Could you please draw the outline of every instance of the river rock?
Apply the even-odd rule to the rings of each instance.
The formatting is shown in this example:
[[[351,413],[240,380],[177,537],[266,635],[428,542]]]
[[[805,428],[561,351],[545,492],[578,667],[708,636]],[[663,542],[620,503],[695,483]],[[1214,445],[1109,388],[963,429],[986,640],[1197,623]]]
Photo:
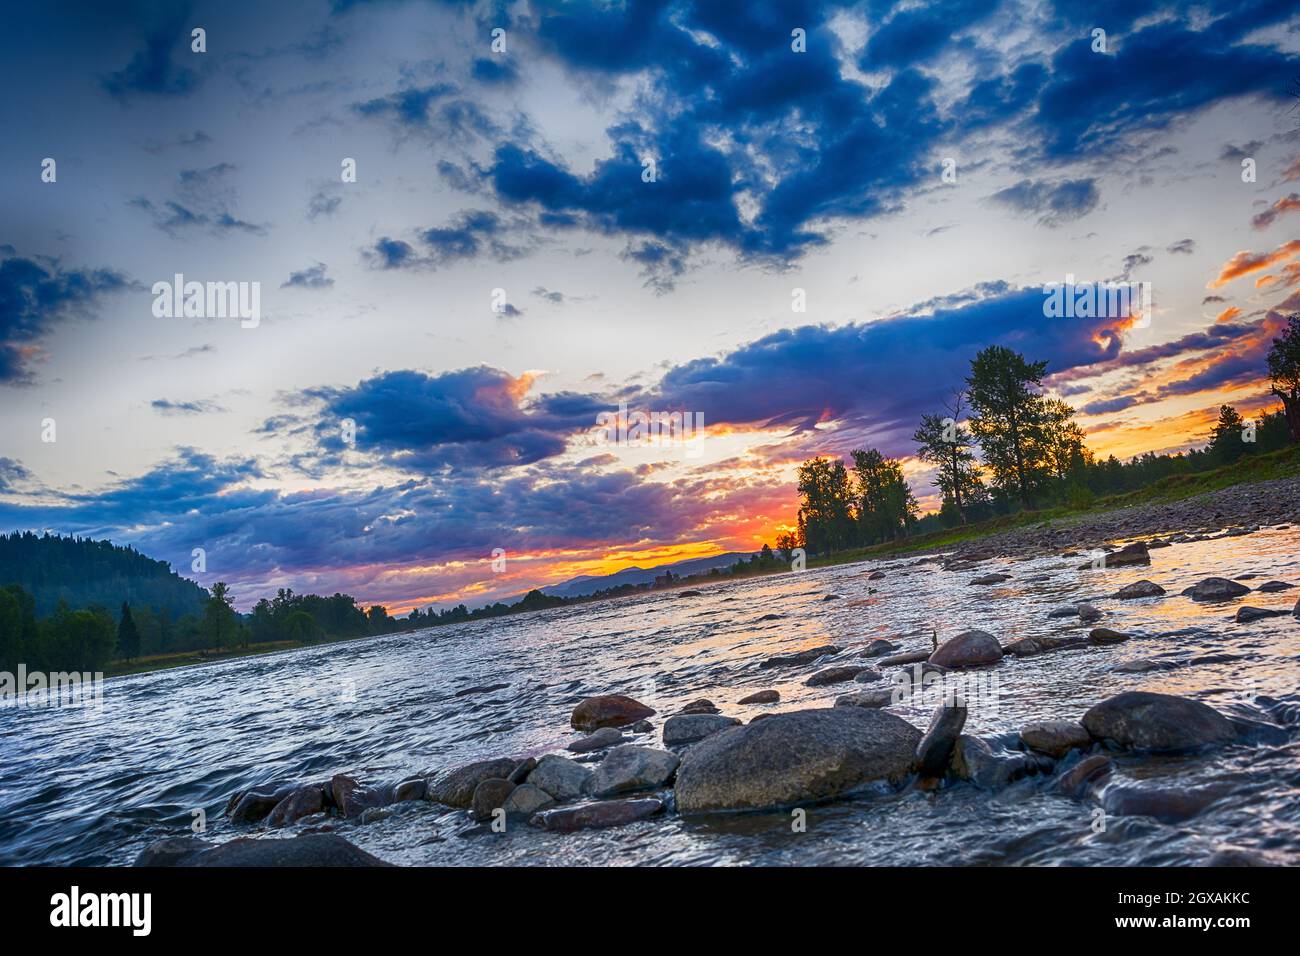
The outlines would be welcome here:
[[[1172,662],[1149,658],[1123,662],[1111,668],[1116,673],[1146,673],[1155,671],[1173,669],[1176,665]]]
[[[822,686],[851,681],[861,673],[871,669],[864,666],[850,666],[829,667],[815,673],[805,680],[805,685],[811,687]]]
[[[529,774],[537,767],[538,761],[533,757],[528,757],[517,765],[506,778],[512,783],[518,785],[523,783],[527,779]]]
[[[1272,580],[1260,585],[1256,589],[1257,592],[1266,593],[1274,593],[1284,591],[1293,588],[1294,586],[1286,582],[1276,580]]]
[[[719,714],[719,708],[711,701],[707,699],[699,699],[684,706],[678,713],[683,715],[700,714]]]
[[[837,646],[827,644],[814,647],[803,651],[771,657],[759,663],[759,669],[765,669],[803,665],[811,663],[821,657],[838,654],[840,650]]]
[[[382,788],[373,790],[363,789],[354,778],[340,774],[330,778],[329,791],[333,805],[345,819],[357,819],[368,809],[385,805],[392,802],[392,793]]]
[[[516,788],[515,784],[504,778],[490,778],[481,782],[475,789],[471,799],[470,812],[473,819],[482,823],[492,819],[494,811],[504,808],[504,804],[510,795]]]
[[[642,719],[631,725],[628,728],[631,733],[642,734],[653,733],[654,729],[654,724],[648,720]]]
[[[425,799],[427,794],[427,781],[423,778],[412,778],[398,783],[394,789],[394,802],[402,802]]]
[[[589,736],[584,737],[567,745],[567,749],[572,752],[582,753],[609,748],[623,743],[625,739],[623,735],[618,729],[607,727],[599,730]]]
[[[175,840],[161,841],[171,846],[159,849],[156,843],[144,851],[135,863],[139,866],[231,867],[370,867],[391,865],[362,850],[339,835],[324,833],[305,833],[289,839],[267,838],[258,839],[240,838],[216,845],[194,839],[191,843],[194,852],[187,852]]]
[[[990,573],[971,580],[970,584],[979,586],[995,584],[1010,580],[1011,575],[1003,573]]]
[[[898,645],[883,639],[878,639],[870,642],[862,652],[860,656],[867,657],[880,657],[885,656],[898,649]]]
[[[256,822],[263,819],[282,801],[298,788],[297,784],[279,785],[275,788],[253,789],[235,794],[228,803],[227,816],[234,822]]]
[[[883,675],[877,670],[871,667],[867,667],[862,669],[854,678],[854,683],[873,683],[883,679]]]
[[[1102,754],[1095,754],[1085,758],[1056,778],[1052,784],[1052,789],[1059,793],[1069,796],[1076,797],[1096,787],[1113,771],[1114,765],[1110,758]]]
[[[1101,627],[1092,629],[1087,640],[1094,645],[1104,646],[1124,643],[1130,639],[1130,635],[1109,628]]]
[[[1127,787],[1112,787],[1106,790],[1102,804],[1107,813],[1122,816],[1149,816],[1168,824],[1181,823],[1197,815],[1207,807],[1224,796],[1225,790],[1221,787],[1181,788],[1171,787]]]
[[[1116,551],[1104,555],[1099,567],[1105,568],[1135,565],[1143,565],[1150,564],[1149,550],[1144,542],[1134,542]],[[1083,565],[1081,569],[1086,570],[1094,567],[1093,562]]]
[[[893,655],[881,658],[878,663],[880,667],[908,665],[928,661],[931,655],[931,651],[916,651]]]
[[[266,819],[267,825],[274,828],[283,827],[306,816],[323,812],[324,808],[324,796],[322,788],[316,784],[298,788],[283,799],[270,813]]]
[[[475,762],[435,777],[428,789],[426,799],[460,809],[468,808],[479,784],[488,779],[506,779],[520,761],[509,757]]]
[[[664,809],[664,802],[655,796],[601,801],[546,811],[533,816],[531,823],[544,830],[555,832],[569,832],[622,825],[657,814]]]
[[[950,769],[955,779],[969,781],[981,789],[992,790],[1000,789],[1025,776],[1044,771],[1053,766],[1050,758],[1030,753],[1015,753],[995,752],[988,742],[982,739],[966,735],[961,735],[952,750]]]
[[[885,571],[880,570],[874,570],[866,574],[867,580],[880,580],[886,577]]]
[[[1003,648],[1004,653],[1020,658],[1036,656],[1043,653],[1085,645],[1088,641],[1082,635],[1052,637],[1048,636],[1023,638],[1015,641]]]
[[[620,727],[654,715],[655,710],[627,696],[614,694],[586,698],[575,708],[571,716],[571,724],[574,729],[587,732],[606,727]]]
[[[1231,723],[1221,713],[1198,701],[1165,694],[1133,691],[1119,694],[1093,706],[1083,717],[1082,724],[1095,739],[1113,742],[1126,749],[1154,751],[1181,751],[1228,743],[1236,740],[1236,733]]]
[[[749,695],[739,700],[738,703],[741,705],[774,703],[779,702],[780,698],[779,692],[775,690],[762,690]]]
[[[678,746],[698,741],[740,723],[739,719],[713,714],[701,714],[677,714],[666,721],[663,728],[663,741],[666,746]]]
[[[1083,623],[1089,623],[1098,620],[1103,616],[1103,612],[1091,604],[1084,603],[1077,605],[1077,615]]]
[[[834,707],[849,707],[880,708],[888,706],[895,702],[893,689],[877,689],[877,690],[861,691],[848,694],[837,697],[834,703]],[[906,696],[905,692],[900,696]]]
[[[1202,602],[1216,602],[1230,600],[1250,592],[1250,587],[1221,577],[1211,577],[1202,580],[1184,592],[1194,600]]]
[[[1092,745],[1091,735],[1079,722],[1066,720],[1052,720],[1029,724],[1020,731],[1021,741],[1029,748],[1052,757],[1060,759],[1073,748],[1086,749]]]
[[[995,663],[1003,658],[1003,651],[995,638],[986,632],[978,630],[972,630],[961,633],[945,642],[928,657],[929,662],[950,669],[968,668]]]
[[[557,801],[562,802],[575,799],[585,793],[590,785],[593,777],[593,772],[574,761],[558,755],[547,755],[542,758],[527,779],[527,783],[540,788]]]
[[[1166,595],[1166,590],[1162,587],[1149,580],[1143,579],[1125,586],[1113,594],[1111,598],[1127,600]]]
[[[530,819],[534,814],[554,806],[556,802],[551,795],[539,787],[528,784],[523,784],[515,787],[507,797],[502,807],[509,819],[520,818]]]
[[[945,703],[938,706],[933,713],[927,731],[917,746],[917,773],[923,779],[942,777],[948,765],[954,747],[967,720],[967,709],[964,703],[956,703],[951,706]]]
[[[628,744],[613,748],[597,768],[591,783],[591,792],[597,796],[605,796],[662,786],[671,778],[679,763],[679,758],[672,752]]]
[[[899,782],[911,773],[921,733],[905,721],[884,711],[851,707],[792,711],[714,735],[688,751],[679,770],[675,791],[678,811],[684,814],[723,810],[761,809],[831,799],[855,791],[875,781]]]
[[[1079,605],[1063,605],[1052,610],[1047,614],[1050,619],[1074,617],[1079,614]]]
[[[1236,623],[1247,623],[1261,619],[1279,616],[1284,616],[1287,612],[1282,610],[1261,608],[1250,606],[1240,606],[1236,612],[1235,619]]]

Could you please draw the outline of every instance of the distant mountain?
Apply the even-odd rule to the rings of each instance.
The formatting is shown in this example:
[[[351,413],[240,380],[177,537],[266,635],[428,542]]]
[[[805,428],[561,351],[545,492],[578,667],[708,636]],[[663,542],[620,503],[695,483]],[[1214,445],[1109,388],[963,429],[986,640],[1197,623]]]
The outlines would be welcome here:
[[[0,535],[0,586],[18,584],[34,597],[38,616],[49,615],[62,599],[74,610],[98,604],[115,614],[122,603],[168,611],[175,617],[200,612],[208,594],[203,588],[173,571],[168,563],[149,558],[133,549],[102,541],[27,532]]]
[[[753,552],[728,552],[710,557],[691,559],[655,566],[650,568],[630,567],[611,574],[602,576],[580,575],[562,583],[542,588],[542,592],[549,595],[569,598],[587,595],[613,587],[629,584],[636,585],[649,584],[670,569],[675,576],[685,577],[695,574],[706,574],[712,569],[730,567],[741,559],[749,560]]]

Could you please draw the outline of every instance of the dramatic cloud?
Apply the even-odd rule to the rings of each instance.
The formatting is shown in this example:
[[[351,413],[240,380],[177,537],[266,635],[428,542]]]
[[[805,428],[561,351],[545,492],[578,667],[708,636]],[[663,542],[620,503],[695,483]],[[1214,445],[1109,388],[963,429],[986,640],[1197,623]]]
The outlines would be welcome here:
[[[1082,217],[1097,207],[1100,197],[1095,181],[1090,179],[1080,179],[1052,183],[1023,180],[988,197],[993,202],[1021,213],[1036,215],[1041,225],[1056,226]]]

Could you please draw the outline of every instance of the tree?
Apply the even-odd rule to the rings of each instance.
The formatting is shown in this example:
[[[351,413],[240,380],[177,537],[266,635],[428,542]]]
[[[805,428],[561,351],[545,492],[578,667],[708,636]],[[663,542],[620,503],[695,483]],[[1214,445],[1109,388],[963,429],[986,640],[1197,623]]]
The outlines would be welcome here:
[[[219,649],[223,648],[236,637],[236,633],[238,621],[233,607],[228,585],[224,582],[217,582],[213,586],[204,610],[204,632],[210,646]]]
[[[1273,340],[1267,359],[1271,382],[1271,392],[1283,401],[1283,409],[1292,443],[1300,443],[1300,311],[1289,316],[1287,327],[1279,337]]]
[[[1244,440],[1244,420],[1232,405],[1221,405],[1219,417],[1214,427],[1207,450],[1216,463],[1231,464],[1239,459],[1250,450]]]
[[[128,603],[123,602],[117,632],[117,649],[121,657],[129,661],[139,656],[140,650],[140,635],[133,617]]]
[[[862,542],[868,544],[899,538],[916,518],[917,505],[897,460],[885,458],[877,449],[852,451],[854,477],[856,481],[856,517]]]
[[[967,523],[967,506],[983,499],[984,491],[979,475],[976,457],[971,447],[972,435],[958,421],[964,409],[964,394],[958,390],[947,405],[948,416],[942,417],[936,414],[923,415],[920,426],[912,437],[918,445],[918,458],[938,467],[935,483],[943,496],[944,505],[951,503],[962,525]]]
[[[800,547],[800,539],[795,533],[788,531],[783,531],[777,535],[776,541],[777,549],[781,554],[781,561],[788,564],[792,559],[794,550]]]
[[[1060,399],[1043,399],[1041,408],[1043,413],[1041,458],[1047,471],[1058,479],[1065,481],[1081,471],[1092,458],[1092,454],[1085,444],[1085,436],[1079,425],[1073,421],[1074,408]]]
[[[852,544],[854,536],[852,505],[853,494],[851,481],[843,461],[814,458],[803,463],[799,469],[797,486],[801,501],[798,518],[801,538],[812,553],[822,554],[847,548]]]
[[[1047,362],[1027,362],[1022,355],[1002,346],[989,346],[978,353],[971,363],[971,375],[967,378],[968,398],[974,414],[970,419],[970,427],[981,447],[985,462],[991,471],[994,485],[1005,494],[1018,497],[1024,508],[1032,508],[1034,494],[1047,472],[1044,457],[1044,423],[1048,417],[1044,399],[1039,391]]]

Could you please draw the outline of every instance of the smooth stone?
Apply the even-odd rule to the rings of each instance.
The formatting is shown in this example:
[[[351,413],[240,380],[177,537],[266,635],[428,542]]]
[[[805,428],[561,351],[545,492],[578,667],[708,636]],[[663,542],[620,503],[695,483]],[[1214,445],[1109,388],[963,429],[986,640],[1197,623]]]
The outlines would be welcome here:
[[[1092,630],[1089,634],[1088,641],[1094,645],[1106,646],[1124,643],[1130,639],[1130,635],[1109,628],[1099,627]]]
[[[873,683],[883,679],[883,675],[877,670],[871,667],[867,667],[862,669],[854,678],[854,683]]]
[[[654,726],[652,722],[643,719],[629,726],[629,731],[633,733],[640,734],[652,733],[654,730]]]
[[[297,785],[290,784],[281,786],[273,790],[250,790],[233,796],[227,811],[228,818],[236,822],[256,822],[265,818],[277,805],[298,788]]]
[[[556,802],[551,795],[541,788],[530,784],[523,784],[515,787],[507,797],[502,807],[508,818],[530,818],[535,814],[554,806]]]
[[[602,728],[593,734],[582,738],[567,745],[568,751],[581,753],[604,749],[621,744],[626,740],[623,735],[617,728]]]
[[[532,757],[528,757],[517,765],[506,778],[511,782],[518,785],[523,783],[527,779],[529,774],[536,768],[538,761]]]
[[[1099,620],[1104,614],[1093,605],[1085,603],[1078,605],[1078,616],[1082,622],[1087,623]]]
[[[1085,637],[1072,635],[1059,637],[1030,637],[1019,639],[1003,648],[1004,653],[1020,658],[1036,656],[1043,653],[1085,645],[1087,641]]]
[[[878,665],[882,667],[906,665],[928,661],[931,655],[932,651],[915,651],[884,657],[879,660]]]
[[[527,783],[543,790],[556,800],[562,802],[576,799],[587,791],[594,775],[591,770],[572,760],[558,755],[546,755],[538,762],[536,767],[527,778]]]
[[[967,720],[967,707],[962,702],[950,706],[946,703],[938,706],[933,713],[927,731],[917,746],[917,773],[922,779],[942,777],[949,763],[951,755]]]
[[[848,794],[876,781],[900,782],[911,774],[921,733],[904,720],[882,711],[849,706],[788,712],[714,735],[687,751],[678,772],[675,793],[678,812],[686,814],[714,811],[761,809],[825,800]]]
[[[880,570],[873,570],[867,576],[867,580],[880,580],[886,577],[885,572]]]
[[[768,669],[778,667],[796,666],[811,663],[821,657],[838,654],[840,650],[837,646],[828,644],[818,646],[802,651],[789,654],[773,656],[759,663],[759,669]]]
[[[1003,573],[990,573],[973,579],[969,582],[972,586],[978,586],[998,584],[1011,579],[1011,575]]]
[[[1236,623],[1247,623],[1261,619],[1281,616],[1285,616],[1287,612],[1282,610],[1258,608],[1251,606],[1240,606],[1236,612],[1235,619]]]
[[[1146,673],[1154,671],[1171,669],[1175,666],[1173,663],[1154,659],[1141,659],[1116,664],[1111,670],[1118,673]]]
[[[699,713],[697,714],[681,714],[668,718],[663,727],[663,741],[666,746],[677,746],[698,741],[740,723],[739,719],[713,714]]]
[[[491,819],[495,810],[502,809],[509,796],[516,788],[516,784],[504,778],[491,778],[483,781],[476,787],[471,799],[470,812],[473,819],[482,823]]]
[[[1144,579],[1125,586],[1113,594],[1111,598],[1127,600],[1166,595],[1166,590],[1162,587],[1149,580]]]
[[[739,700],[738,704],[742,705],[753,704],[763,704],[779,702],[780,698],[779,692],[775,690],[762,690],[749,695]]]
[[[307,816],[324,812],[324,794],[321,786],[311,785],[299,788],[284,798],[271,812],[266,819],[267,825],[274,828],[283,827]]]
[[[333,805],[345,819],[353,819],[359,817],[368,809],[381,807],[393,802],[393,791],[389,788],[365,789],[354,778],[344,775],[335,775],[328,784]]]
[[[1100,569],[1140,564],[1150,564],[1150,558],[1147,546],[1142,542],[1134,542],[1116,551],[1104,555],[1100,565]],[[1089,570],[1095,566],[1090,562],[1080,566],[1080,570]]]
[[[1183,788],[1129,787],[1111,787],[1105,793],[1102,804],[1107,813],[1122,816],[1149,816],[1168,824],[1180,823],[1193,817],[1224,796],[1225,790],[1221,787]]]
[[[574,729],[589,732],[606,727],[620,727],[654,715],[657,711],[625,695],[614,694],[591,697],[580,702],[571,715],[571,724]]]
[[[394,790],[394,802],[401,802],[426,799],[427,791],[427,781],[422,778],[414,778],[398,783]]]
[[[362,850],[339,835],[325,833],[305,833],[292,838],[239,838],[214,845],[195,840],[195,852],[177,856],[177,846],[168,851],[154,852],[154,846],[147,849],[137,861],[137,865],[166,865],[190,867],[363,867],[391,865]]]
[[[806,686],[814,687],[846,682],[854,679],[862,672],[869,670],[869,667],[849,665],[827,668],[813,674],[804,682]]]
[[[711,701],[707,699],[698,699],[682,707],[677,713],[686,715],[695,714],[715,714],[719,713],[719,708]]]
[[[1079,612],[1079,605],[1065,605],[1049,611],[1048,615],[1048,619],[1073,617],[1077,616]]]
[[[955,779],[969,781],[981,789],[992,790],[1000,789],[1023,777],[1050,769],[1052,762],[1048,757],[1027,753],[995,753],[988,742],[980,738],[962,735],[958,739],[952,751],[950,767]]]
[[[1194,585],[1185,593],[1196,601],[1213,602],[1229,600],[1251,592],[1249,587],[1222,577],[1210,577],[1203,580]]]
[[[1126,749],[1154,751],[1180,751],[1233,742],[1237,736],[1232,724],[1219,712],[1201,702],[1182,697],[1146,692],[1131,691],[1114,696],[1090,708],[1081,721],[1095,739],[1113,742]]]
[[[1077,796],[1097,785],[1114,770],[1114,764],[1110,758],[1102,754],[1095,754],[1085,758],[1055,779],[1052,784],[1052,790],[1070,796]]]
[[[945,642],[928,657],[929,662],[950,669],[973,667],[995,663],[1003,658],[1003,651],[995,638],[986,632],[978,630],[972,630],[961,633]]]
[[[550,832],[570,832],[623,825],[657,814],[664,809],[664,802],[655,796],[602,801],[551,810],[535,815],[531,821],[533,825]]]
[[[862,691],[839,696],[834,703],[835,707],[883,708],[894,703],[894,690],[878,690]]]
[[[484,781],[490,779],[506,779],[519,763],[519,759],[506,757],[475,762],[437,776],[431,782],[426,795],[426,799],[452,807],[464,809],[469,807],[477,787]]]
[[[613,749],[597,767],[591,785],[591,792],[597,796],[605,796],[662,786],[671,778],[680,761],[676,755],[668,751],[628,744],[624,744]]]
[[[1272,580],[1261,585],[1256,588],[1256,592],[1269,593],[1274,593],[1289,590],[1295,586],[1286,582],[1276,580]]]
[[[1078,721],[1062,720],[1052,720],[1029,724],[1020,731],[1020,738],[1027,747],[1057,759],[1061,758],[1073,748],[1086,749],[1092,745],[1091,735]]]
[[[862,652],[860,656],[869,657],[879,657],[887,655],[898,649],[898,645],[890,641],[882,639],[878,639],[870,642]]]

